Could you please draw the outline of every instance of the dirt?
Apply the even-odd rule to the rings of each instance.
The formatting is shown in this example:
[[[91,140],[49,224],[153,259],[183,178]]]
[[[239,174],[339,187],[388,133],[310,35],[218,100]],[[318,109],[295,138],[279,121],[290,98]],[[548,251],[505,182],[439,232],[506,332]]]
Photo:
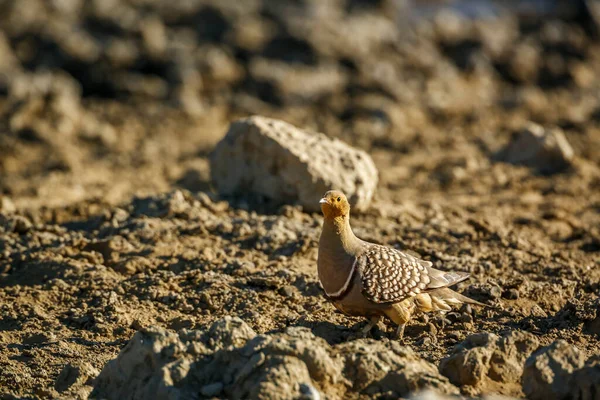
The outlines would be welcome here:
[[[598,29],[583,8],[574,6],[562,15],[533,15],[506,11],[474,20],[451,9],[416,19],[395,1],[205,1],[184,2],[7,0],[0,5],[0,397],[85,397],[91,392],[96,376],[141,328],[204,329],[224,316],[238,316],[258,334],[278,334],[291,327],[305,327],[332,346],[353,344],[367,321],[342,316],[323,296],[315,271],[321,216],[249,193],[235,197],[219,196],[210,181],[209,154],[234,119],[252,114],[282,119],[297,126],[326,133],[370,153],[379,171],[379,185],[370,209],[353,215],[353,227],[358,237],[410,251],[434,263],[436,268],[471,272],[472,278],[458,287],[463,293],[495,307],[456,310],[442,318],[418,319],[406,329],[404,342],[421,358],[436,365],[470,334],[488,332],[501,336],[516,330],[533,334],[542,347],[561,339],[578,348],[586,359],[600,354],[600,96]],[[563,132],[575,155],[559,170],[507,163],[499,155],[530,122]],[[523,397],[521,386],[485,380],[477,387],[459,387],[466,395],[494,393]],[[393,338],[393,328],[377,328],[372,338],[386,343]],[[350,384],[335,392],[346,397],[360,396]]]

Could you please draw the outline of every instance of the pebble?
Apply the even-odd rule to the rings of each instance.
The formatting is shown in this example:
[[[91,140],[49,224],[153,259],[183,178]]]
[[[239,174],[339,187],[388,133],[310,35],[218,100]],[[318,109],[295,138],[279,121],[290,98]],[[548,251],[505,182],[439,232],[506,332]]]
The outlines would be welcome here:
[[[296,291],[296,288],[290,285],[288,285],[281,287],[279,290],[280,294],[286,297],[293,297]]]
[[[13,220],[13,231],[16,233],[20,234],[24,234],[28,232],[32,227],[32,223],[26,218],[22,216],[15,216]]]
[[[428,336],[424,336],[418,340],[417,341],[415,344],[418,346],[427,346],[431,344],[432,342],[431,338]]]
[[[496,286],[492,286],[489,290],[489,296],[493,299],[497,299],[501,297],[502,293],[502,291],[500,287]]]

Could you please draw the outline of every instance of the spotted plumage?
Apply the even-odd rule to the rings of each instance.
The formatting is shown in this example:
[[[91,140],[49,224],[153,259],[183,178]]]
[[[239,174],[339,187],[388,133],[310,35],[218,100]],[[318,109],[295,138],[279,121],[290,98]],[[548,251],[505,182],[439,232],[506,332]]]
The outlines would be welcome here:
[[[357,257],[363,285],[362,291],[366,298],[377,303],[391,303],[400,301],[408,297],[413,297],[425,289],[430,280],[426,266],[432,266],[430,262],[419,260],[412,256],[392,248],[378,245],[370,245],[365,252]]]
[[[340,191],[329,191],[321,201],[321,207],[325,218],[319,245],[318,268],[319,280],[327,296],[340,311],[350,316],[363,316],[369,318],[371,322],[364,332],[369,330],[384,315],[398,325],[398,337],[403,335],[404,327],[415,311],[428,312],[435,311],[446,312],[454,305],[464,303],[484,305],[447,288],[468,278],[470,274],[463,272],[447,272],[435,269],[429,261],[422,260],[393,248],[367,242],[356,237],[350,226],[350,206],[345,196]]]

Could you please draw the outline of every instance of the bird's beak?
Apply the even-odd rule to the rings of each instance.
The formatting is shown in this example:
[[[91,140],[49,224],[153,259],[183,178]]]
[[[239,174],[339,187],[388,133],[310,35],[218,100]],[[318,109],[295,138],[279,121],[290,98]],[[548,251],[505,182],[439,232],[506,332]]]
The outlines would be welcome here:
[[[319,202],[319,204],[328,204],[328,200],[325,198],[321,198]]]

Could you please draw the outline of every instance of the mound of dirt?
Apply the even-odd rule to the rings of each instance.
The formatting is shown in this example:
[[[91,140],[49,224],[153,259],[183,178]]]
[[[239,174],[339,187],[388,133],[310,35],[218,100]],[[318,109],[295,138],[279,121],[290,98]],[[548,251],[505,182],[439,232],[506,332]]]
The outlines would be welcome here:
[[[578,348],[569,344],[563,340],[559,340],[539,350],[530,356],[526,361],[523,376],[523,389],[528,398],[535,399],[560,399],[564,398],[583,399],[594,398],[598,392],[600,380],[600,370],[597,366],[597,359],[591,359],[586,363],[584,354],[580,352]]]
[[[501,338],[496,335],[487,333],[480,333],[472,335],[454,348],[451,355],[440,362],[440,372],[446,376],[455,384],[463,386],[463,391],[470,391],[477,393],[477,386],[493,386],[496,382],[505,386],[514,385],[518,388],[521,384],[521,378],[523,374],[523,367],[526,359],[539,345],[538,339],[533,335],[523,332],[513,331]],[[465,387],[472,385],[472,389]]]
[[[206,398],[223,397],[239,399],[248,398],[292,399],[343,398],[348,391],[376,396],[399,397],[425,389],[433,389],[444,394],[457,394],[458,390],[439,374],[435,366],[419,358],[413,351],[394,342],[385,343],[364,339],[331,347],[325,340],[317,337],[307,328],[288,328],[282,334],[258,335],[239,318],[227,317],[216,322],[206,331],[183,330],[175,334],[162,329],[152,328],[138,332],[114,361],[110,361],[96,380],[92,398],[176,398],[197,397]]]

